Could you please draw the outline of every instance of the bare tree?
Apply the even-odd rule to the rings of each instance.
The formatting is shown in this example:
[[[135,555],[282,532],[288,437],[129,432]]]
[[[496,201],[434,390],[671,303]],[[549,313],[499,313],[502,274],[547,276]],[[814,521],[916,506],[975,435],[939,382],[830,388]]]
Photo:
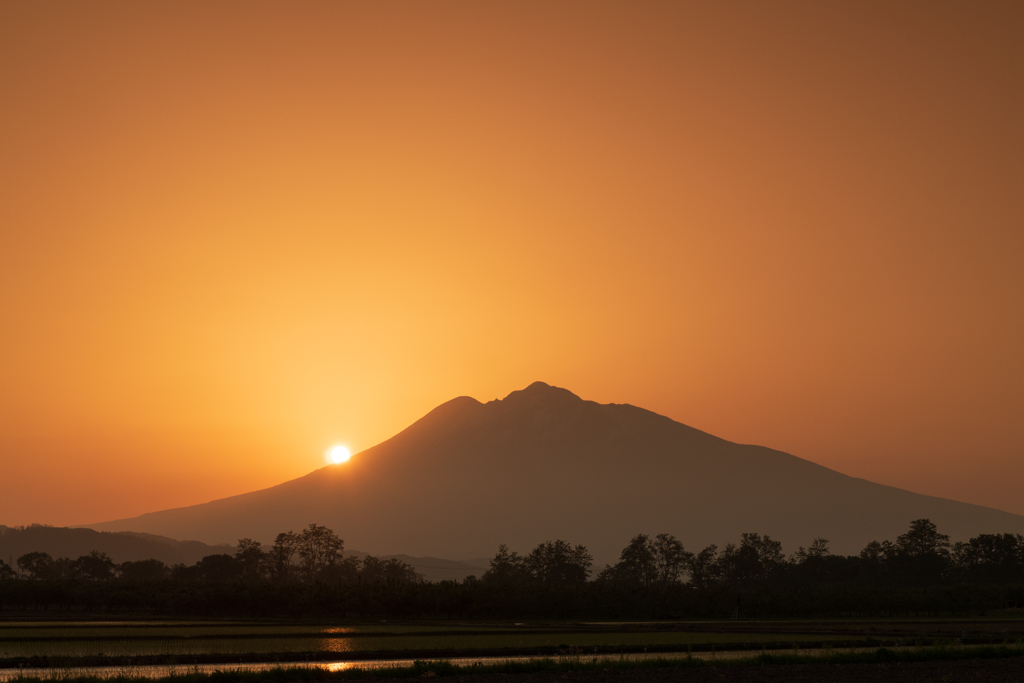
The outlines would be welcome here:
[[[681,542],[671,534],[658,534],[651,543],[655,558],[657,573],[657,579],[662,583],[666,584],[677,583],[690,564],[694,556],[693,553],[687,552]]]
[[[692,557],[689,564],[689,568],[691,577],[691,582],[698,587],[702,587],[720,578],[721,573],[718,555],[718,547],[713,543]]]
[[[802,564],[808,560],[819,559],[830,555],[830,551],[828,546],[829,540],[820,537],[813,540],[809,548],[805,549],[801,545],[794,554],[794,558],[797,562]]]
[[[311,580],[316,580],[324,570],[331,568],[341,559],[344,543],[333,531],[324,526],[312,523],[298,535],[297,549],[305,575]]]
[[[290,531],[278,534],[269,553],[269,562],[273,578],[280,580],[286,580],[291,577],[292,561],[298,546],[298,535]]]
[[[261,543],[248,538],[239,539],[235,554],[235,558],[241,567],[243,578],[257,580],[263,578],[267,565],[267,554],[262,550]]]

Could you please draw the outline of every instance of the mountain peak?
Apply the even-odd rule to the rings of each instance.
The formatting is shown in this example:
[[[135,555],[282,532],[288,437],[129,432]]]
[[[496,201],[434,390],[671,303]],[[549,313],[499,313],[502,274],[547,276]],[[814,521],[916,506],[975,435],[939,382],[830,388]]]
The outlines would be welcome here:
[[[751,530],[766,534],[792,548],[818,537],[835,539],[835,553],[856,553],[870,541],[896,537],[911,519],[929,518],[954,539],[963,540],[981,533],[1024,532],[1024,517],[909,492],[856,479],[777,450],[728,442],[638,407],[587,401],[562,388],[538,382],[484,405],[466,396],[445,403],[388,441],[366,450],[346,466],[325,468],[273,488],[195,506],[97,525],[100,529],[137,531],[216,542],[246,537],[269,540],[282,531],[317,522],[343,533],[348,544],[381,555],[400,551],[413,556],[484,557],[501,544],[524,551],[547,539],[562,538],[586,545],[599,563],[615,561],[622,547],[638,533],[674,533],[691,548],[728,542]]]
[[[541,381],[535,381],[524,389],[511,392],[501,402],[515,404],[523,402],[532,404],[569,403],[582,402],[581,398],[567,389],[553,386]]]

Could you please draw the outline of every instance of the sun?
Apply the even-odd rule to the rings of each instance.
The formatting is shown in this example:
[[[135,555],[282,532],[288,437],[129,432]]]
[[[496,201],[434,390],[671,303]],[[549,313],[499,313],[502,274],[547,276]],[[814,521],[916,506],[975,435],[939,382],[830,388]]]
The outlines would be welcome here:
[[[332,463],[338,464],[346,462],[350,459],[351,455],[347,448],[339,445],[332,448],[329,453],[329,457]]]

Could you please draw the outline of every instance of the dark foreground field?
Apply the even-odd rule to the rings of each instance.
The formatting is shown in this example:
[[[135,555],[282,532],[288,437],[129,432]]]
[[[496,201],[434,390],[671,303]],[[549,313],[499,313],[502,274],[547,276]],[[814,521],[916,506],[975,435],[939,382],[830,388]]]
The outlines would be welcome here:
[[[696,668],[652,668],[598,671],[581,671],[564,673],[546,672],[498,675],[501,683],[753,683],[940,683],[952,682],[1019,683],[1024,680],[1024,656],[1001,659],[971,659],[965,660],[862,664],[796,664],[716,666]],[[496,676],[487,674],[470,674],[445,679],[454,683],[494,683]]]
[[[494,683],[544,682],[723,681],[1024,681],[1024,622],[1017,611],[988,618],[748,621],[578,622],[502,622],[310,623],[199,621],[53,621],[38,619],[0,622],[0,681],[40,681],[128,683],[146,681],[166,683],[263,683],[377,681],[427,677]]]
[[[383,671],[363,670],[331,671],[307,668],[285,668],[256,672],[224,670],[207,674],[187,673],[152,679],[152,683],[334,683],[357,680],[361,683],[395,683],[413,678],[442,678],[453,683],[725,683],[897,682],[908,683],[971,681],[999,683],[1024,681],[1024,656],[1018,646],[1016,656],[1003,656],[991,649],[979,657],[937,652],[938,659],[928,659],[929,653],[917,652],[918,661],[810,661],[799,663],[772,661],[693,662],[687,663],[648,662],[640,665],[619,663],[607,667],[551,660],[507,666],[480,667],[477,673],[443,662],[418,662],[414,665]],[[111,678],[69,675],[65,673],[38,678],[29,674],[5,679],[17,683],[138,683],[144,679],[130,672]]]

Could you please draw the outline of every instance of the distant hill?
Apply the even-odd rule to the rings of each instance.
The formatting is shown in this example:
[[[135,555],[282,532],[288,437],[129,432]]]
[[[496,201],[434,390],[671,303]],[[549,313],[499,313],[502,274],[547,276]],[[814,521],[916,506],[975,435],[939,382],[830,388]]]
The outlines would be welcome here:
[[[0,558],[13,567],[18,557],[30,552],[41,551],[56,557],[77,558],[94,550],[106,553],[117,563],[147,559],[158,559],[169,565],[181,563],[191,565],[206,556],[221,553],[234,554],[235,548],[229,544],[211,545],[196,541],[180,541],[152,534],[133,532],[101,532],[85,528],[73,528],[33,525],[26,527],[8,527],[0,524]],[[479,558],[463,562],[432,557],[414,557],[407,555],[388,555],[381,559],[396,558],[411,565],[428,580],[435,581],[456,579],[461,580],[471,575],[479,576],[488,568],[489,559]],[[365,557],[368,553],[356,550],[346,550],[345,556]]]
[[[53,557],[66,557],[75,559],[94,550],[106,553],[117,563],[147,559],[158,559],[169,565],[180,563],[192,565],[204,556],[221,553],[234,553],[234,548],[226,545],[210,545],[197,541],[180,541],[148,533],[128,532],[102,532],[84,528],[70,528],[35,525],[24,527],[7,527],[0,524],[0,558],[13,566],[18,557],[30,552],[40,551],[48,553]]]
[[[856,553],[871,540],[896,539],[913,519],[928,517],[956,541],[987,532],[1024,533],[1024,517],[997,510],[918,494],[848,476],[800,458],[768,448],[729,442],[641,408],[585,401],[566,390],[538,382],[501,400],[483,403],[465,396],[446,402],[391,439],[358,454],[344,465],[326,467],[275,487],[190,507],[168,510],[90,526],[107,531],[142,531],[215,543],[247,536],[268,542],[280,531],[298,530],[312,522],[332,527],[350,546],[381,554],[401,552],[419,556],[491,557],[501,542],[524,553],[540,542],[559,538],[587,545],[599,563],[615,561],[621,548],[637,533],[673,533],[691,549],[737,541],[742,532],[760,532],[782,541],[789,552],[819,536],[832,540],[833,552]]]

